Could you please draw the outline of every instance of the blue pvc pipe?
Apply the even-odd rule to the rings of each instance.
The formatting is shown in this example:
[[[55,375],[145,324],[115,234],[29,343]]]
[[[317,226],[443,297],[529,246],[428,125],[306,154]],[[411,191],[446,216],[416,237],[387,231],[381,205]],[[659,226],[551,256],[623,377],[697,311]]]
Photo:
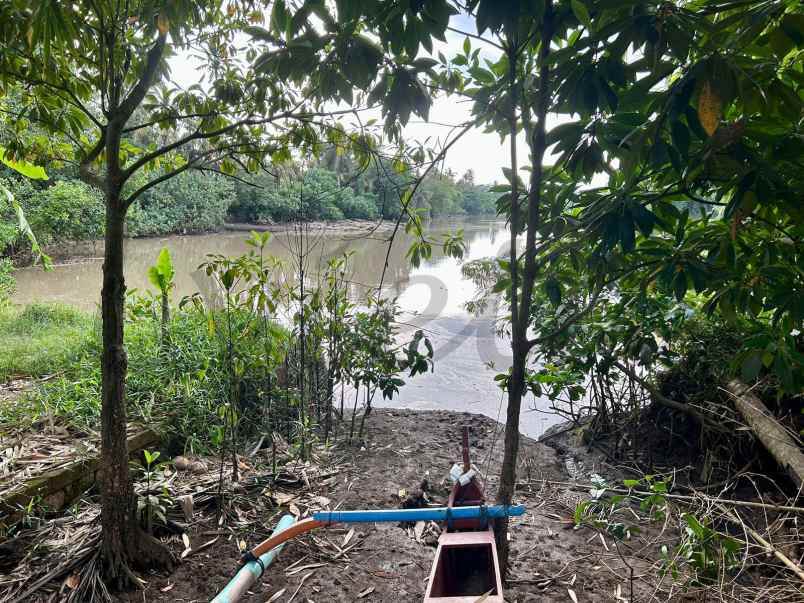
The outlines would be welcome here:
[[[474,519],[484,517],[492,519],[507,516],[519,516],[525,513],[525,506],[519,505],[505,506],[501,505],[493,506],[471,506],[447,508],[448,507],[413,509],[366,510],[342,511],[323,511],[312,514],[315,520],[326,522],[361,523],[411,521],[440,521],[464,519]]]
[[[236,575],[210,603],[234,603],[239,600],[246,591],[264,572],[258,562],[250,561],[242,566]],[[259,557],[263,567],[268,567],[284,547],[284,543],[277,546]],[[278,523],[272,534],[276,535],[289,527],[295,522],[295,517],[291,515],[284,515]]]

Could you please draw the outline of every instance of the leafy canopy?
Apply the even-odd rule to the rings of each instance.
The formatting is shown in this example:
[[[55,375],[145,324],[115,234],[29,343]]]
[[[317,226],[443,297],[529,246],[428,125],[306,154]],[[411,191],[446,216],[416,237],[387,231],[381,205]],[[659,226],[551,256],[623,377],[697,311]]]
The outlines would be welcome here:
[[[802,270],[804,130],[804,11],[800,3],[787,0],[756,2],[641,2],[600,0],[518,3],[473,0],[467,7],[475,12],[478,32],[501,51],[491,60],[467,39],[463,51],[442,65],[439,82],[451,92],[472,99],[477,121],[508,137],[513,116],[515,130],[524,132],[532,153],[547,147],[552,157],[541,170],[525,165],[521,174],[505,173],[509,184],[499,187],[498,210],[513,218],[516,207],[533,218],[514,220],[516,230],[533,232],[534,297],[527,313],[536,333],[528,345],[558,350],[582,324],[606,336],[611,345],[588,349],[583,361],[593,362],[595,353],[637,358],[647,338],[657,350],[660,336],[634,310],[651,300],[669,296],[691,308],[716,312],[732,322],[742,316],[762,326],[762,335],[747,341],[734,362],[750,380],[766,369],[774,373],[786,391],[799,391],[804,384],[800,338],[804,319],[804,274]],[[498,290],[523,298],[522,279],[512,288],[513,267],[521,275],[528,261],[526,252],[513,263],[500,263]],[[559,116],[559,124],[540,136],[539,102],[546,102],[546,115]],[[621,307],[602,320],[593,312],[607,305]],[[623,321],[622,335],[614,338],[609,320]]]

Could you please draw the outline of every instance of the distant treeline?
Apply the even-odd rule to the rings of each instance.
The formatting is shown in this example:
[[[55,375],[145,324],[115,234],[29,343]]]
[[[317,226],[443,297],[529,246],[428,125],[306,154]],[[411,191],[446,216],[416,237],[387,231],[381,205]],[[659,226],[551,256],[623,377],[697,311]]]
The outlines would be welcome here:
[[[300,220],[395,219],[401,211],[400,195],[412,181],[413,175],[396,172],[390,162],[376,162],[366,169],[359,169],[349,156],[339,156],[333,152],[325,154],[318,164],[305,170],[292,165],[282,169],[281,176],[266,173],[242,178],[250,183],[208,172],[186,172],[155,187],[140,197],[128,214],[128,234],[133,237],[220,230],[227,221],[258,223],[273,223]],[[20,202],[31,226],[42,244],[51,244],[67,241],[95,239],[104,236],[104,206],[101,192],[87,185],[68,172],[50,171],[50,181],[27,181],[8,170],[0,170],[0,178]],[[425,211],[429,216],[494,214],[496,196],[485,186],[475,184],[470,170],[460,178],[448,171],[431,173],[419,186],[412,205]],[[18,230],[16,216],[5,199],[0,199],[0,255],[11,255],[24,249],[25,243]],[[129,185],[135,188],[143,183],[134,182]]]

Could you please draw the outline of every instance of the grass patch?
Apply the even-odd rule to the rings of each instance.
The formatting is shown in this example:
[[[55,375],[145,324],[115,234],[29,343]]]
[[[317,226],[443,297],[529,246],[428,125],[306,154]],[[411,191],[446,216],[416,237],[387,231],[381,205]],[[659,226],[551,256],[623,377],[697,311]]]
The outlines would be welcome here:
[[[66,369],[86,353],[94,337],[95,318],[72,307],[55,303],[49,304],[35,303],[22,308],[14,306],[0,307],[0,381],[6,381],[13,377],[41,377]]]
[[[156,427],[167,432],[178,445],[195,452],[207,451],[221,436],[222,411],[229,398],[228,376],[222,365],[224,346],[220,332],[210,331],[206,316],[194,310],[174,312],[169,327],[169,342],[162,346],[159,320],[148,316],[126,321],[125,338],[128,355],[127,400],[129,419]],[[101,346],[91,319],[71,309],[56,307],[48,318],[34,321],[42,324],[39,337],[48,338],[72,317],[78,330],[83,323],[84,344],[70,348],[72,356],[64,355],[59,366],[65,369],[63,375],[43,383],[10,405],[0,405],[0,424],[21,426],[54,419],[85,432],[98,431],[101,402]],[[254,323],[245,312],[233,315],[233,329],[249,333],[240,343],[244,354],[255,360],[242,374],[241,397],[244,407],[258,419],[263,415],[255,410],[263,402],[264,374],[258,361],[265,348],[259,330],[247,328]],[[273,346],[283,345],[289,334],[282,328],[272,324],[268,336]],[[14,329],[30,342],[33,324],[28,319],[14,321]],[[37,308],[20,311],[17,316],[47,313],[50,309]],[[54,314],[60,314],[59,320],[52,320]],[[10,334],[4,331],[3,338],[10,338]]]

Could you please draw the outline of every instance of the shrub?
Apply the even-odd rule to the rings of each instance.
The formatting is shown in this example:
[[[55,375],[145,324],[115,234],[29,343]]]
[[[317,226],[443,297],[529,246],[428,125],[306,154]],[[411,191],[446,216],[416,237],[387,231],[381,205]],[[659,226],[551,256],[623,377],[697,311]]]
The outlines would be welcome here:
[[[220,362],[221,343],[208,328],[207,316],[194,310],[175,311],[169,326],[169,350],[160,345],[160,324],[157,318],[148,314],[127,323],[125,333],[128,356],[127,395],[130,419],[163,427],[180,446],[201,452],[211,447],[215,430],[220,423],[219,408],[228,398],[228,378]],[[95,335],[90,318],[69,307],[34,305],[6,316],[5,322],[0,321],[0,331],[8,342],[12,331],[22,336],[29,347],[50,349],[50,353],[38,352],[39,365],[48,367],[48,372],[63,371],[63,376],[45,383],[14,406],[0,406],[0,422],[36,421],[46,416],[55,416],[82,430],[98,429],[101,399],[100,338]],[[60,348],[70,353],[56,354],[51,339],[62,338],[66,325],[80,325],[81,338],[71,337],[72,345]],[[257,357],[265,348],[256,331],[240,343],[248,348],[242,352]],[[244,389],[253,392],[260,391],[258,374],[247,372],[243,377]],[[234,329],[243,329],[251,318],[243,314],[234,314]],[[285,331],[273,325],[268,336],[274,339],[287,338]],[[0,376],[8,364],[11,354],[0,356]],[[255,402],[244,399],[246,406]]]
[[[32,196],[25,210],[29,223],[41,244],[65,241],[98,239],[103,236],[105,220],[105,207],[100,191],[76,180],[62,180]]]
[[[345,194],[340,197],[338,205],[344,216],[348,218],[359,219],[372,219],[377,217],[377,210],[375,200],[369,196],[365,195],[358,196]]]
[[[233,181],[224,177],[196,172],[187,172],[168,180],[148,191],[130,209],[127,221],[129,236],[151,236],[172,233],[192,233],[218,230],[223,227],[226,217],[235,198]]]

